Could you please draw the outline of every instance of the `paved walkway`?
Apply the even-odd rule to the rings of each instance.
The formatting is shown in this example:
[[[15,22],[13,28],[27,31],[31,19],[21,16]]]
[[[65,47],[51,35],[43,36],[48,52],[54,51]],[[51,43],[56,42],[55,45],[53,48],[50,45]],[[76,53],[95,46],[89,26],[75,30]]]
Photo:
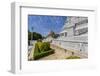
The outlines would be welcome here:
[[[44,57],[37,60],[51,60],[64,59],[70,56],[72,56],[72,51],[66,50],[62,48],[56,46],[52,44],[51,43],[50,47],[55,50],[55,53],[45,57]],[[79,56],[81,58],[87,58],[87,54],[86,56],[81,53],[82,52],[77,51],[75,52],[74,53],[75,56]],[[29,54],[28,58],[29,60],[33,60],[33,57],[34,47],[33,45],[32,49]]]
[[[54,60],[57,59],[55,60],[60,59],[65,59],[67,57],[72,55],[72,53],[68,51],[63,49],[51,44],[51,48],[54,49],[55,49],[55,53],[51,55],[44,57],[38,60]]]
[[[29,49],[28,50],[28,60],[33,60],[34,49],[35,47],[35,42],[32,47]]]
[[[34,48],[33,46],[29,52],[28,50],[28,60],[33,60],[33,58]]]

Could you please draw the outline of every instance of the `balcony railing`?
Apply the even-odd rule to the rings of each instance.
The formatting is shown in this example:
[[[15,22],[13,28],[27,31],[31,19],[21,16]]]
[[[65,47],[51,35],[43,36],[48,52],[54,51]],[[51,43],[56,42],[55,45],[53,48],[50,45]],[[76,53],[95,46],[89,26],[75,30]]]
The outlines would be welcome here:
[[[83,20],[75,24],[76,26],[79,25],[86,23],[88,23],[88,19],[84,19],[86,20]]]

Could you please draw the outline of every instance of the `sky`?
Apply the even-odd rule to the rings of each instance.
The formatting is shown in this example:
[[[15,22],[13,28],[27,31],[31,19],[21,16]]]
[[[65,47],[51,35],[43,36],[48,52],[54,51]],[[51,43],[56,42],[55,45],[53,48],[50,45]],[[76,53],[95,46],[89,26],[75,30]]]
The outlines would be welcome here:
[[[65,20],[68,18],[65,16],[46,16],[42,15],[44,16],[40,15],[28,15],[28,30],[31,32],[35,32],[39,33],[43,36],[47,36],[50,31],[52,31],[58,34],[62,29],[63,25],[64,27]]]

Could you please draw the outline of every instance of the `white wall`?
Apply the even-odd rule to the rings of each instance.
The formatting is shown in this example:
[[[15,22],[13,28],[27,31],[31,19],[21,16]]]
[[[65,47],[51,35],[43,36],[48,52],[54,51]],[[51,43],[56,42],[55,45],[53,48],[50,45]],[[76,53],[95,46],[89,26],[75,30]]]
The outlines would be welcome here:
[[[8,71],[10,68],[10,56],[11,50],[10,52],[11,48],[10,49],[11,45],[11,39],[10,41],[11,37],[10,38],[11,34],[11,22],[10,24],[11,20],[11,14],[10,9],[11,11],[10,4],[11,2],[16,1],[27,2],[31,2],[29,3],[33,2],[38,5],[45,5],[49,7],[50,6],[66,7],[68,6],[66,5],[70,5],[74,6],[72,5],[81,6],[79,7],[84,6],[96,6],[98,10],[97,12],[98,14],[97,18],[98,20],[98,24],[99,26],[97,26],[95,25],[94,29],[96,26],[96,33],[99,34],[95,36],[97,36],[95,42],[96,40],[95,46],[96,44],[96,52],[93,53],[96,53],[97,57],[96,61],[97,60],[96,64],[97,62],[97,68],[96,70],[93,66],[91,69],[85,69],[85,68],[83,69],[79,68],[71,70],[69,69],[64,71],[58,72],[47,73],[43,73],[37,74],[38,73],[32,74],[27,75],[29,74],[27,74],[21,75],[24,76],[32,76],[30,75],[36,76],[100,76],[100,72],[99,74],[100,68],[100,46],[99,42],[100,44],[100,0],[1,0],[0,3],[0,27],[1,25],[0,30],[0,37],[1,35],[0,40],[0,76],[12,76],[14,75],[8,72]],[[19,76],[18,74],[17,76]]]

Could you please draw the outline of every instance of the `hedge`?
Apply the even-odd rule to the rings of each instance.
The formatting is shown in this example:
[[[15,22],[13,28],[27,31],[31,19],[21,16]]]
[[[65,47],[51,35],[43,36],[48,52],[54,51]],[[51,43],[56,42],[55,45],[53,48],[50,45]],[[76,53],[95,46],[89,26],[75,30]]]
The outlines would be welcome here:
[[[45,51],[51,50],[50,45],[51,44],[47,42],[43,42],[41,49],[42,47],[42,49],[40,50]]]
[[[34,53],[39,53],[45,51],[51,50],[50,45],[50,43],[46,42],[37,42],[35,45]]]
[[[70,56],[65,59],[80,59],[80,57],[76,56]]]
[[[37,43],[35,43],[34,54],[40,53],[40,51],[39,47]]]
[[[39,41],[36,43],[35,44],[34,55],[33,53],[34,57],[33,55],[34,59],[37,59],[51,54],[54,53],[54,49],[53,51],[50,47],[50,43],[48,42],[43,42]]]
[[[49,55],[54,53],[54,50],[50,50],[48,51],[47,51],[39,53],[36,54],[35,52],[34,56],[34,60],[36,60]]]

